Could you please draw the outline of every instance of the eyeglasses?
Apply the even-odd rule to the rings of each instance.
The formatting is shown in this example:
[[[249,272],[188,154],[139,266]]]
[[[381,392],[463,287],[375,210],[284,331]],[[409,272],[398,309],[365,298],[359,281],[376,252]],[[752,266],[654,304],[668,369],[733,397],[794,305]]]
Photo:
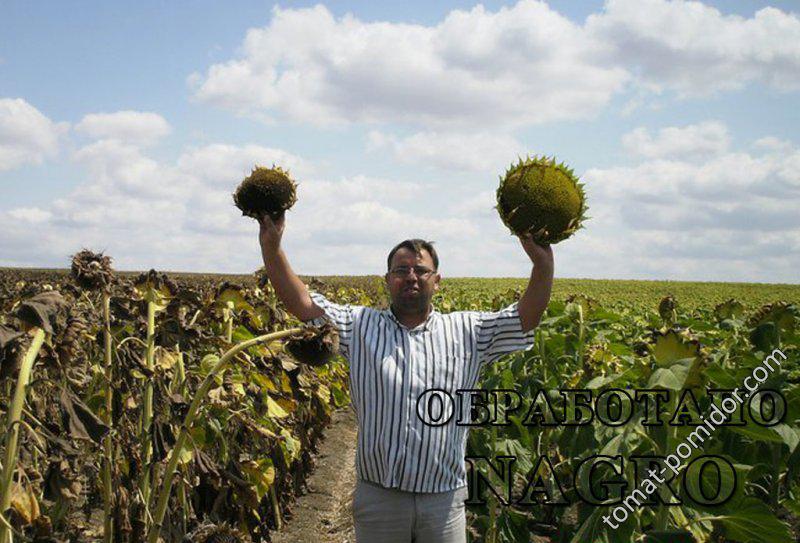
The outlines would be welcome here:
[[[435,271],[422,266],[416,266],[412,267],[408,266],[399,266],[391,269],[389,273],[397,277],[407,277],[413,271],[417,278],[425,280],[430,277]]]

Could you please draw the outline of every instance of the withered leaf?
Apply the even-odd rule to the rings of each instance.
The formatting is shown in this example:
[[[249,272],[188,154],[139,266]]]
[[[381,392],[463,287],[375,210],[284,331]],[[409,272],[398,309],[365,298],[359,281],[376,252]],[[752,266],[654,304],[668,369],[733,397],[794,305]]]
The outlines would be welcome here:
[[[194,462],[196,468],[200,474],[213,476],[215,478],[220,476],[219,472],[220,468],[213,458],[199,449],[195,449]]]
[[[289,358],[285,356],[280,356],[279,358],[281,366],[286,372],[292,372],[297,370],[299,366]]]
[[[238,500],[247,506],[254,509],[258,507],[259,499],[256,491],[247,479],[240,466],[231,459],[223,472],[227,481],[233,489],[237,496]]]
[[[174,419],[179,424],[183,421],[189,409],[189,405],[185,398],[180,393],[173,393],[168,395],[167,399],[168,399],[170,406],[170,410]]]
[[[152,434],[153,446],[153,453],[155,461],[160,461],[166,458],[168,451],[172,449],[176,440],[170,424],[157,417],[153,424]]]
[[[132,527],[129,512],[129,504],[128,491],[123,487],[119,487],[115,493],[114,521],[115,537],[115,541],[124,541],[128,539],[128,534],[132,533]]]
[[[133,364],[134,362],[135,367],[134,369],[141,373],[147,379],[151,378],[155,375],[155,371],[147,366],[144,361],[138,358],[132,358]]]
[[[10,343],[23,334],[23,332],[16,330],[8,325],[0,324],[0,352],[10,345]]]
[[[69,473],[69,464],[66,460],[51,462],[45,477],[43,492],[44,498],[52,501],[56,501],[61,499],[68,500],[75,500],[79,498],[81,491],[81,484],[76,480],[72,480],[68,477]]]
[[[59,399],[61,407],[63,426],[68,429],[71,437],[78,439],[91,440],[99,444],[103,438],[110,431],[109,427],[82,402],[73,394],[65,388],[62,388]]]
[[[52,522],[49,516],[45,515],[41,515],[33,521],[32,526],[34,541],[34,543],[65,543],[64,540],[55,538],[53,534],[53,529]]]
[[[40,513],[39,503],[29,485],[23,485],[19,483],[14,483],[11,490],[10,505],[16,516],[20,520],[23,525],[29,525],[39,517]]]
[[[30,326],[39,327],[47,333],[52,335],[60,332],[66,326],[67,318],[67,301],[56,291],[47,291],[36,295],[22,302],[16,313],[17,317]]]
[[[17,372],[21,361],[19,355],[17,341],[24,333],[16,330],[9,326],[0,324],[0,378],[4,379],[11,376]]]

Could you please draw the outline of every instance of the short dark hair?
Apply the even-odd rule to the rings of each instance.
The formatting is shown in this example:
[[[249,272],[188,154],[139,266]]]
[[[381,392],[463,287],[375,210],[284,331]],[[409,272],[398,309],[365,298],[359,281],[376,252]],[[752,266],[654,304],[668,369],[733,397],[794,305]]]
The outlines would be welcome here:
[[[435,270],[438,270],[439,261],[437,253],[433,246],[434,241],[428,241],[414,238],[416,239],[406,239],[395,246],[389,253],[387,261],[387,269],[391,268],[392,258],[399,249],[404,248],[409,250],[420,256],[423,249],[429,253],[433,261]]]

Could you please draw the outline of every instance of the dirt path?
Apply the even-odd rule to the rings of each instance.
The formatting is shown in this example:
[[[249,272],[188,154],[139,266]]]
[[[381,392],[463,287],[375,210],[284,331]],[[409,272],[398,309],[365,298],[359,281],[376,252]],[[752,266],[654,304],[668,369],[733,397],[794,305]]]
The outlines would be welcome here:
[[[320,446],[315,469],[308,481],[309,492],[299,498],[292,508],[292,518],[281,531],[272,534],[274,543],[292,543],[310,541],[317,543],[351,543],[355,541],[351,512],[352,500],[352,493],[355,487],[355,475],[354,462],[357,430],[355,416],[351,408],[347,407],[333,414],[331,423]]]

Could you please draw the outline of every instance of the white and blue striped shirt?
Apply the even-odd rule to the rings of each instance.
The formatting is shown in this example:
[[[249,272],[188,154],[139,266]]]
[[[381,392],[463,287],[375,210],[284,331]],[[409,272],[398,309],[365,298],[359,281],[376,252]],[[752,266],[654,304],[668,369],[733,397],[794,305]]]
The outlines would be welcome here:
[[[361,306],[337,304],[312,291],[311,298],[327,314],[309,322],[319,324],[327,317],[337,326],[340,336],[340,353],[349,361],[351,398],[358,422],[358,440],[356,454],[357,478],[386,487],[416,492],[445,492],[466,486],[465,452],[468,426],[456,425],[456,416],[443,426],[428,426],[417,416],[417,400],[427,390],[436,388],[446,391],[457,401],[456,390],[475,388],[481,366],[495,361],[509,353],[529,348],[533,345],[534,331],[523,332],[516,303],[496,312],[465,311],[442,314],[433,309],[425,322],[410,330],[401,324],[389,309],[382,310]]]

